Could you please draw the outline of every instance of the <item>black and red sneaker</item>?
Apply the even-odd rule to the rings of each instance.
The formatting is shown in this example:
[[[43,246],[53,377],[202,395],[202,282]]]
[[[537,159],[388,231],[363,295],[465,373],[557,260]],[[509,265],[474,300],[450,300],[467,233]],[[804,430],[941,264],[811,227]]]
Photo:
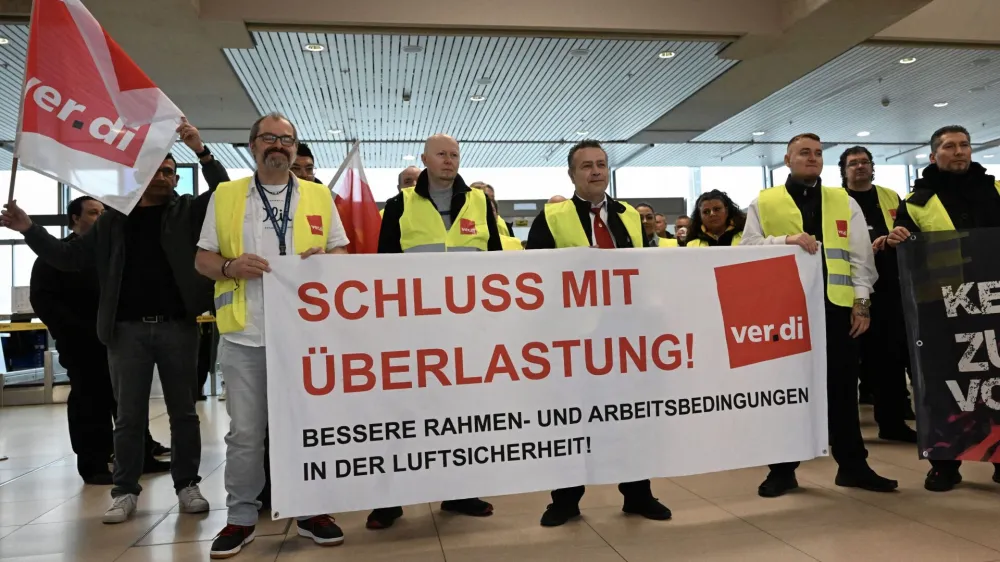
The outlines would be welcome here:
[[[243,546],[252,542],[255,538],[255,526],[241,526],[228,524],[216,537],[212,544],[210,556],[213,559],[226,559],[235,556],[242,550]]]
[[[469,498],[458,500],[449,500],[441,503],[441,510],[446,511],[453,512],[475,517],[486,517],[493,514],[493,505],[478,498]]]
[[[336,523],[334,518],[328,515],[321,515],[302,520],[297,520],[297,535],[311,539],[317,544],[323,546],[336,546],[344,543],[344,535],[342,531]]]
[[[390,528],[395,522],[399,518],[403,515],[402,507],[391,507],[389,508],[381,508],[373,510],[367,518],[366,527],[372,530],[380,530]]]

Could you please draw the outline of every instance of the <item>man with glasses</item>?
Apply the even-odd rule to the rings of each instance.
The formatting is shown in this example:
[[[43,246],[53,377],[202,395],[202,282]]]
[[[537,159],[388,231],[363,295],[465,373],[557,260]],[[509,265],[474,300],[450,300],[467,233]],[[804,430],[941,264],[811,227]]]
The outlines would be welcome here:
[[[194,397],[198,342],[197,316],[212,306],[210,282],[193,270],[197,238],[212,191],[197,196],[176,194],[177,162],[168,154],[129,216],[109,208],[85,234],[68,241],[59,240],[31,220],[13,201],[2,215],[1,225],[23,233],[28,246],[43,260],[63,271],[78,271],[95,265],[100,289],[97,325],[98,339],[107,346],[114,396],[118,406],[114,434],[115,465],[111,503],[102,520],[108,524],[125,522],[135,513],[144,463],[146,431],[154,366],[158,371],[170,424],[172,444],[171,471],[181,513],[200,513],[210,510],[198,487],[201,452],[200,426]],[[195,128],[184,120],[177,130],[185,144],[199,156],[207,183],[215,185],[226,170],[214,159]]]
[[[304,143],[299,143],[297,151],[297,156],[290,169],[293,174],[300,179],[307,181],[318,183],[324,183],[316,179],[315,174],[315,163],[313,155],[310,148]]]
[[[878,277],[873,289],[876,297],[872,299],[870,329],[859,338],[861,361],[860,375],[862,388],[873,392],[874,412],[880,439],[910,443],[917,443],[917,434],[905,421],[906,412],[910,409],[905,376],[906,348],[898,269],[895,254],[886,250],[886,239],[893,226],[900,201],[898,194],[890,189],[874,185],[874,165],[871,153],[863,146],[854,146],[841,155],[839,162],[843,185],[863,212],[872,244]]]
[[[215,280],[216,321],[222,339],[219,349],[219,364],[227,386],[226,408],[231,420],[227,438],[225,480],[228,513],[227,524],[211,545],[211,558],[229,558],[239,553],[245,545],[253,541],[261,503],[258,498],[265,485],[265,443],[268,415],[263,276],[272,270],[268,260],[285,255],[345,254],[348,241],[329,187],[297,177],[289,170],[296,160],[297,132],[290,120],[274,112],[255,121],[250,132],[250,149],[257,164],[255,175],[219,185],[211,199],[201,233],[195,265],[200,274]],[[344,534],[330,516],[324,514],[297,520],[297,534],[326,547],[343,543]],[[270,373],[279,377],[288,373]]]

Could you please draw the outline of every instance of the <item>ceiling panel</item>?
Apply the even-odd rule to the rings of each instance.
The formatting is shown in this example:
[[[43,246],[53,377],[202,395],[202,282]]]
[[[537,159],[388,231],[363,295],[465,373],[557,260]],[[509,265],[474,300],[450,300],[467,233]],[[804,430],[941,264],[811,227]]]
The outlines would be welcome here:
[[[753,131],[766,131],[758,140],[784,142],[796,134],[809,131],[819,134],[826,143],[887,145],[872,152],[891,153],[893,145],[926,146],[932,132],[943,125],[960,124],[970,128],[975,144],[1000,138],[1000,51],[987,50],[864,45],[857,47],[700,136],[695,140],[742,142],[751,139]],[[907,160],[893,159],[895,163],[920,163],[912,156]],[[910,57],[917,59],[911,64],[900,64],[900,60]],[[869,131],[871,136],[857,137],[859,131]],[[935,108],[937,102],[948,102],[947,107]]]
[[[554,143],[574,142],[584,135],[604,140],[626,139],[736,63],[715,56],[726,43],[519,37],[321,34],[277,32],[255,32],[256,47],[225,52],[260,112],[281,111],[297,125],[300,137],[308,141],[359,139],[365,142],[365,162],[374,168],[406,165],[401,156],[419,153],[418,141],[438,132],[450,133],[463,143],[463,165],[479,167],[552,166],[552,157],[569,147]],[[303,50],[305,44],[320,44],[327,48],[318,54]],[[657,57],[661,50],[678,53],[672,60]],[[421,53],[403,52],[406,46],[420,46]],[[571,56],[571,50],[586,49],[587,56]],[[471,95],[485,96],[485,102],[470,102]]]
[[[21,92],[25,68],[28,34],[28,25],[0,25],[0,37],[8,39],[8,43],[0,45],[0,140],[7,141],[14,139],[18,124]]]

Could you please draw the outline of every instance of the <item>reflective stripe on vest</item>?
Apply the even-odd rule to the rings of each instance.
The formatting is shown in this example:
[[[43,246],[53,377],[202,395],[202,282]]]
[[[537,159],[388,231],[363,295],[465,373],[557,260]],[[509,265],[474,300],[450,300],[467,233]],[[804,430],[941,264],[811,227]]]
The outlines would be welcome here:
[[[686,247],[690,248],[693,247],[710,247],[708,243],[702,239],[698,238],[687,243]],[[733,236],[731,241],[730,246],[738,246],[742,239],[742,231]]]
[[[295,178],[292,183],[299,192],[292,222],[293,252],[300,254],[314,247],[326,248],[332,216],[332,194],[327,186]],[[254,197],[258,196],[251,189],[251,177],[219,184],[213,196],[215,211],[216,229],[219,242],[220,254],[227,259],[235,259],[244,253],[243,233],[248,195]],[[246,282],[232,279],[216,281],[214,295],[216,323],[220,333],[240,332],[244,329],[246,322]]]
[[[571,199],[558,203],[546,204],[544,210],[547,224],[555,242],[557,248],[582,247],[591,247],[592,245],[582,225],[574,203]],[[633,248],[643,248],[643,233],[640,214],[630,204],[623,202],[618,202],[626,208],[619,216],[625,226]]]
[[[880,208],[889,231],[893,230],[896,216],[900,201],[899,195],[894,191],[890,189],[878,186],[874,186],[876,190]]]
[[[400,244],[404,253],[418,252],[487,251],[489,236],[486,214],[488,207],[485,195],[482,190],[474,189],[467,192],[465,203],[456,217],[451,228],[446,231],[440,212],[430,200],[416,193],[415,187],[408,187],[401,191],[404,207],[399,221],[400,229]]]
[[[837,306],[852,307],[854,300],[853,285],[849,257],[850,197],[844,188],[821,187],[823,230],[823,245],[827,270],[827,294],[830,302]],[[758,209],[764,236],[787,236],[803,233],[803,222],[801,213],[785,187],[783,185],[763,190],[758,199]]]

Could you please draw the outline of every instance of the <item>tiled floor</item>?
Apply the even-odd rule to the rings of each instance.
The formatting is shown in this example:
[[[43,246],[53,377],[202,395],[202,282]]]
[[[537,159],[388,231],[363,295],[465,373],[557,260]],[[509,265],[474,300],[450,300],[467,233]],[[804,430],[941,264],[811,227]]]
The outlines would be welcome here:
[[[625,516],[620,512],[620,497],[614,486],[590,486],[581,504],[584,518],[559,528],[542,529],[537,521],[549,498],[540,493],[492,498],[497,514],[487,519],[462,518],[439,512],[435,505],[408,506],[405,517],[387,532],[364,530],[365,513],[336,514],[347,538],[343,546],[325,550],[297,537],[289,522],[261,519],[257,540],[234,560],[249,562],[332,560],[430,562],[559,561],[589,562],[690,560],[789,561],[939,561],[1000,562],[1000,485],[992,484],[990,465],[968,464],[962,469],[967,482],[949,494],[930,494],[921,487],[927,466],[916,458],[914,447],[877,442],[867,409],[864,418],[873,468],[901,482],[901,493],[883,495],[838,488],[832,483],[836,468],[829,458],[804,464],[798,473],[803,489],[780,499],[763,500],[754,493],[766,470],[759,468],[690,477],[654,480],[654,493],[675,512],[672,522],[653,522]],[[65,427],[65,406],[0,409],[0,452],[11,458],[0,463],[0,560],[32,562],[85,561],[151,562],[208,560],[209,543],[225,522],[223,476],[224,442],[227,420],[222,402],[200,403],[203,439],[202,488],[214,510],[203,516],[178,515],[169,475],[146,479],[137,517],[124,525],[106,526],[99,521],[108,501],[107,488],[84,487],[77,475]],[[153,401],[152,433],[165,440],[169,429],[162,404]]]

